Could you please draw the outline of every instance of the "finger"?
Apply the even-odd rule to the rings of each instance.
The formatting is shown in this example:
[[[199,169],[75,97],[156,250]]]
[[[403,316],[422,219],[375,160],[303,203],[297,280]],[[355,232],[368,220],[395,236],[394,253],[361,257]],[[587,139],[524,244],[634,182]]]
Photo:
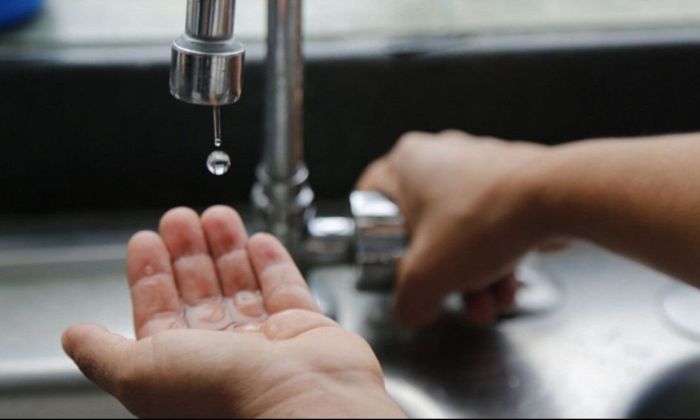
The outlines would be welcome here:
[[[539,243],[536,248],[538,251],[547,253],[548,252],[554,252],[563,250],[570,246],[572,241],[570,238],[562,236],[554,236],[556,237],[551,237]]]
[[[399,262],[397,268],[397,275],[394,312],[398,320],[407,327],[416,329],[423,328],[431,324],[440,316],[444,299],[448,294],[457,288],[452,286],[451,282],[437,269],[431,268],[441,266],[441,264],[427,260],[436,253],[425,252],[426,235],[415,235],[406,254]]]
[[[112,333],[102,326],[89,324],[80,324],[72,327],[65,331],[62,337],[62,343],[65,352],[76,364],[84,375],[108,392],[114,394],[118,388],[119,379],[132,369],[131,360],[129,353],[133,341]]]
[[[356,185],[356,190],[371,190],[378,191],[395,201],[400,197],[399,180],[389,160],[385,157],[377,160],[373,162],[368,166],[360,177]]]
[[[155,232],[148,232],[144,231],[134,235],[129,242],[127,248],[127,271],[133,308],[134,326],[137,338],[141,338],[152,335],[164,330],[184,327],[181,306],[171,267],[170,257],[162,240]]]
[[[241,291],[256,291],[258,287],[253,269],[247,254],[246,245],[248,237],[245,227],[239,215],[234,209],[224,206],[214,206],[204,212],[201,218],[201,222],[208,245],[217,270],[221,289],[225,296],[232,297]]]
[[[498,306],[495,298],[493,294],[490,290],[485,290],[485,291],[469,294],[463,296],[466,306],[466,316],[468,321],[473,324],[479,326],[487,326],[493,323],[496,319],[498,315]]]
[[[447,130],[440,131],[436,137],[437,139],[446,140],[468,141],[473,142],[479,142],[481,143],[489,141],[503,141],[497,138],[489,136],[485,136],[473,135],[458,129],[445,129]]]
[[[292,258],[280,242],[272,236],[267,234],[257,234],[248,241],[248,253],[260,285],[265,306],[268,312],[272,314],[291,309],[305,309],[320,312],[309,290],[307,285]]]
[[[356,189],[361,190],[375,190],[383,193],[396,202],[401,205],[400,177],[397,171],[397,167],[402,167],[406,160],[415,157],[416,146],[430,142],[434,142],[437,136],[431,133],[414,131],[406,133],[399,138],[390,152],[384,156],[371,163],[360,177],[356,185]]]
[[[441,306],[444,296],[440,296],[433,292],[428,288],[407,285],[397,290],[394,311],[396,317],[400,323],[409,328],[416,329],[425,328],[434,322],[440,315],[442,311]]]
[[[512,273],[504,279],[493,286],[491,290],[500,313],[505,314],[512,312],[514,308],[516,295],[518,287],[518,281]]]
[[[160,224],[160,232],[172,260],[175,281],[182,299],[187,305],[194,305],[221,296],[221,291],[213,262],[209,252],[199,216],[193,210],[185,208],[176,208],[166,213],[162,218]]]

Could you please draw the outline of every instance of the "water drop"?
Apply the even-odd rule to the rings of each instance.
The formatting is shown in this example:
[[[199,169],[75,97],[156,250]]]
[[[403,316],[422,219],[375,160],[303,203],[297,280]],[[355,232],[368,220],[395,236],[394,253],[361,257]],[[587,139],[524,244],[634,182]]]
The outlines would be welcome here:
[[[221,147],[222,143],[222,140],[219,138],[215,138],[214,143],[215,147]]]
[[[231,161],[229,156],[224,152],[219,150],[215,150],[208,156],[207,161],[207,167],[210,173],[215,174],[213,175],[221,176],[228,172],[231,165]]]

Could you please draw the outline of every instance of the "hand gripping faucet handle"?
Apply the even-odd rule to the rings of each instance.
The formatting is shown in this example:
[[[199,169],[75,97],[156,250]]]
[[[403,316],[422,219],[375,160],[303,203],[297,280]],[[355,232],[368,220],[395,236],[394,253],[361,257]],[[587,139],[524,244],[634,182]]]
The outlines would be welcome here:
[[[350,196],[351,211],[356,224],[355,237],[355,260],[360,270],[357,288],[361,290],[374,291],[392,291],[396,274],[396,265],[399,259],[405,254],[407,243],[407,233],[404,219],[398,206],[392,201],[381,193],[374,191],[353,191]]]

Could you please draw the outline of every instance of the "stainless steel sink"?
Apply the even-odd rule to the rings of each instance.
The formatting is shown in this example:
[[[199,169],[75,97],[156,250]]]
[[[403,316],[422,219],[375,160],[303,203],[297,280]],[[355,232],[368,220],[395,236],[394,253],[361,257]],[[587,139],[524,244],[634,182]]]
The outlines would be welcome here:
[[[389,298],[381,295],[370,296],[354,293],[349,270],[342,272],[335,268],[319,275],[336,284],[337,317],[344,325],[366,337],[379,355],[389,379],[388,388],[400,404],[415,416],[520,417],[625,417],[643,396],[642,392],[648,383],[675,363],[700,354],[700,344],[676,333],[662,318],[659,302],[671,281],[662,275],[610,254],[589,244],[577,243],[572,248],[555,254],[531,256],[524,264],[542,281],[554,283],[561,292],[557,303],[549,306],[550,310],[531,311],[503,320],[494,328],[478,329],[465,326],[456,311],[448,315],[434,328],[421,333],[404,332],[388,317]]]
[[[92,321],[102,323],[122,334],[133,336],[129,318],[130,314],[128,290],[122,274],[124,245],[71,246],[0,252],[0,309],[4,316],[0,318],[0,329],[4,332],[0,340],[0,417],[44,418],[49,417],[75,418],[108,417],[122,417],[129,414],[118,402],[85,379],[61,350],[60,337],[64,328],[77,322]]]
[[[698,414],[698,405],[677,405],[675,397],[681,396],[692,403],[700,393],[698,364],[689,362],[700,359],[700,343],[671,327],[661,312],[661,300],[673,280],[581,241],[558,253],[531,255],[525,262],[524,272],[530,285],[520,301],[521,311],[492,328],[479,329],[466,326],[458,312],[459,301],[453,300],[446,307],[446,315],[438,325],[424,332],[410,332],[397,326],[390,316],[390,296],[354,290],[355,268],[347,264],[309,270],[307,277],[323,306],[344,326],[366,337],[377,353],[385,369],[388,390],[411,417],[603,417],[663,413],[671,406],[679,408],[681,415]],[[59,337],[65,326],[82,321],[98,322],[121,334],[132,335],[127,285],[123,277],[124,233],[135,229],[125,227],[123,231],[85,233],[83,240],[61,245],[60,235],[50,241],[25,237],[21,243],[0,242],[0,330],[0,417],[109,417],[129,415],[116,401],[87,382],[61,351]],[[51,247],[36,245],[50,243]]]
[[[639,399],[632,407],[630,411],[630,417],[635,418],[697,418],[700,413],[700,358],[694,357],[669,369],[661,374],[650,383]]]

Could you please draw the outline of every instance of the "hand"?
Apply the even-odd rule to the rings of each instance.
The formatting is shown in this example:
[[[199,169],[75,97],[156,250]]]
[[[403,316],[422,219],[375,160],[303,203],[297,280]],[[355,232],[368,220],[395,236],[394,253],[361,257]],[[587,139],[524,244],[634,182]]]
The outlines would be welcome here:
[[[133,236],[128,246],[127,266],[137,340],[127,339],[96,325],[78,325],[67,330],[63,337],[64,348],[86,376],[114,395],[135,415],[153,417],[255,417],[404,416],[385,392],[381,368],[371,349],[363,339],[343,329],[320,313],[301,275],[283,246],[270,235],[260,234],[249,239],[238,213],[227,207],[212,207],[200,217],[190,209],[173,209],[161,219],[160,233],[141,232]]]
[[[467,316],[473,322],[482,324],[491,322],[499,313],[512,307],[517,284],[512,272],[519,258],[543,237],[532,217],[529,175],[546,148],[535,144],[507,142],[495,139],[474,137],[458,131],[448,131],[435,135],[420,133],[405,134],[389,154],[373,163],[359,181],[358,188],[381,191],[396,201],[406,218],[411,238],[409,251],[399,264],[396,291],[396,312],[400,321],[411,327],[424,327],[438,317],[444,297],[451,292],[462,292],[467,302]]]

